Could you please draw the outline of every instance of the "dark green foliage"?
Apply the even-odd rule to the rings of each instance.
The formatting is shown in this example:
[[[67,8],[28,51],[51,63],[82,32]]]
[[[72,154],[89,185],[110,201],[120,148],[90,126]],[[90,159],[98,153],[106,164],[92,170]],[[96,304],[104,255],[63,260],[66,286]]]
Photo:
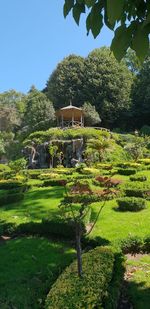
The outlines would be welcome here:
[[[140,71],[137,76],[136,81],[133,92],[133,108],[134,116],[136,123],[135,122],[136,127],[140,129],[142,127],[143,127],[142,132],[143,135],[149,135],[150,115],[150,108],[149,104],[150,98],[149,81],[150,77],[150,56],[148,56],[143,65],[141,70]]]
[[[119,169],[118,169],[117,173],[121,175],[126,175],[127,176],[132,175],[136,173],[136,169],[130,168],[125,168],[127,169],[121,168]]]
[[[0,206],[6,205],[9,204],[16,202],[17,202],[21,201],[24,197],[24,193],[23,192],[13,193],[9,193],[8,189],[5,193],[1,194],[0,195]]]
[[[120,244],[121,248],[123,252],[123,253],[127,254],[128,253],[132,254],[141,253],[150,253],[150,235],[149,235],[144,238],[141,238],[137,236],[131,236],[127,238],[122,240]]]
[[[55,110],[54,110],[52,102],[47,99],[46,95],[37,90],[33,87],[32,87],[25,100],[25,105],[24,124],[26,126],[28,126],[27,130],[28,132],[32,132],[37,130],[47,129],[54,124],[55,116]]]
[[[100,117],[98,113],[95,108],[95,106],[92,106],[89,102],[85,102],[82,108],[83,108],[84,114],[84,125],[87,126],[99,125],[99,124],[101,121]]]
[[[23,185],[23,183],[18,181],[8,180],[4,180],[6,181],[0,181],[0,190],[8,190],[12,189],[21,188]]]
[[[145,125],[141,127],[143,128],[140,129],[140,133],[143,135],[145,135],[149,136],[150,134],[150,126],[149,125]]]
[[[127,254],[128,253],[135,254],[141,252],[143,247],[143,239],[139,238],[141,237],[135,236],[131,236],[121,241],[121,248],[123,252],[123,253]]]
[[[114,254],[110,248],[98,247],[84,254],[82,258],[83,262],[83,274],[84,274],[82,279],[78,277],[76,268],[77,268],[76,261],[71,264],[60,276],[55,283],[49,293],[47,297],[46,304],[45,308],[47,309],[54,308],[52,309],[66,308],[70,309],[75,308],[91,308],[91,309],[96,307],[103,308],[103,300],[107,292],[109,284],[112,278],[113,274],[114,258]]]
[[[41,185],[45,187],[52,186],[65,186],[67,182],[67,180],[62,177],[63,178],[57,179],[51,179],[43,181],[43,185]]]
[[[148,236],[145,238],[144,237],[143,251],[143,252],[148,253],[150,253],[150,235]]]
[[[147,181],[147,177],[143,175],[144,176],[140,175],[134,175],[136,176],[131,176],[130,179],[132,181],[137,181],[142,182]]]
[[[146,201],[144,199],[136,197],[123,197],[125,198],[121,198],[117,200],[118,206],[118,210],[123,211],[138,211],[142,210],[146,208]]]
[[[122,188],[127,196],[142,197],[146,197],[147,192],[150,192],[150,185],[148,183],[142,182],[137,182],[137,180],[134,184],[134,182],[129,183],[131,182],[126,183]]]
[[[113,309],[118,308],[118,302],[120,295],[120,291],[121,289],[124,276],[125,268],[125,257],[120,253],[116,253],[115,255],[114,268],[113,272],[113,276],[108,289],[108,294],[104,302],[104,308],[107,309]]]
[[[82,93],[83,89],[84,66],[84,60],[82,57],[74,55],[69,55],[71,56],[66,57],[63,61],[59,63],[57,67],[51,75],[47,83],[47,89],[48,93],[47,94],[51,101],[52,100],[56,109],[63,107],[70,104],[70,100],[74,106],[81,106],[84,102]]]
[[[111,49],[116,57],[119,61],[123,58],[127,51],[130,46],[134,50],[141,61],[143,61],[148,52],[149,48],[149,16],[150,12],[149,3],[144,1],[135,1],[129,0],[125,1],[121,0],[120,1],[116,0],[113,1],[109,0],[100,1],[94,0],[81,1],[77,0],[64,0],[64,18],[68,15],[71,10],[76,23],[79,25],[80,17],[82,13],[87,13],[86,16],[86,24],[87,34],[91,31],[95,39],[99,35],[104,25],[111,30],[115,30],[113,39],[111,45]]]

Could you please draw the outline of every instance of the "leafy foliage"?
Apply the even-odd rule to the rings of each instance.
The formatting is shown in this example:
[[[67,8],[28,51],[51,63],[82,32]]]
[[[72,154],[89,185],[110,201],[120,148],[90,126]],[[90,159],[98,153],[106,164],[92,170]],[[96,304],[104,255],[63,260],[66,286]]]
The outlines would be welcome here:
[[[98,35],[105,24],[110,30],[115,30],[114,37],[111,44],[111,49],[118,60],[121,60],[124,55],[129,47],[130,47],[134,50],[141,61],[143,60],[147,53],[149,48],[149,37],[148,37],[150,30],[150,8],[149,3],[143,0],[139,1],[126,0],[128,1],[120,0],[113,0],[115,1],[108,0],[100,1],[94,0],[65,0],[64,7],[64,18],[68,15],[70,11],[72,11],[74,20],[79,24],[81,13],[88,13],[86,19],[86,26],[88,34],[91,31],[95,39]]]
[[[46,302],[46,309],[54,308],[53,309],[65,308],[69,308],[71,309],[73,305],[78,308],[83,308],[87,307],[94,308],[97,306],[101,307],[105,296],[107,292],[109,284],[112,278],[113,273],[114,257],[113,253],[110,248],[97,247],[95,249],[83,254],[83,262],[84,276],[82,280],[77,276],[76,269],[76,262],[74,262],[62,273],[53,286],[48,295]]]

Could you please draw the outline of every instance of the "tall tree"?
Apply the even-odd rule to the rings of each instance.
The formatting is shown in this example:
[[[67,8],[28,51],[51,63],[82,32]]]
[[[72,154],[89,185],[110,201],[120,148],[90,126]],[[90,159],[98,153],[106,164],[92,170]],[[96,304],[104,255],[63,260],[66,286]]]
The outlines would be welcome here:
[[[0,94],[0,130],[8,132],[13,130],[21,125],[22,118],[24,110],[24,102],[25,96],[21,93],[15,91],[15,90],[11,90]]]
[[[135,124],[137,128],[141,128],[144,125],[149,125],[150,127],[150,55],[145,61],[140,71],[137,75],[133,92],[133,103],[134,101],[133,107],[133,111],[135,120]]]
[[[26,98],[25,103],[24,126],[25,125],[26,127],[27,125],[30,132],[36,130],[47,129],[54,124],[55,116],[55,110],[54,110],[52,102],[48,99],[47,99],[46,95],[37,90],[33,85]]]
[[[130,94],[133,80],[133,76],[124,63],[122,62],[119,64],[116,60],[113,55],[108,48],[102,47],[104,48],[96,49],[90,53],[88,57],[85,60],[85,64],[84,83],[83,92],[85,101],[90,101],[92,105],[95,105],[96,109],[101,116],[102,121],[102,125],[110,128],[119,126],[123,125],[123,121],[125,120],[125,115],[130,108],[131,104]]]
[[[79,56],[71,55],[67,57],[63,59],[63,61],[59,63],[57,67],[52,74],[49,79],[47,83],[47,94],[49,98],[53,101],[55,109],[56,108],[58,108],[63,107],[70,104],[70,102],[71,102],[77,106],[81,106],[84,102],[82,96],[83,81],[84,71],[84,59]]]
[[[114,31],[114,37],[112,41],[111,48],[115,56],[120,61],[124,56],[128,48],[130,47],[135,50],[137,55],[142,62],[145,57],[149,48],[150,19],[150,4],[148,0],[106,0],[64,0],[64,16],[66,17],[70,11],[72,11],[74,20],[79,24],[80,18],[81,13],[86,13],[86,26],[88,34],[91,31],[94,37],[97,37],[104,25],[109,29]]]

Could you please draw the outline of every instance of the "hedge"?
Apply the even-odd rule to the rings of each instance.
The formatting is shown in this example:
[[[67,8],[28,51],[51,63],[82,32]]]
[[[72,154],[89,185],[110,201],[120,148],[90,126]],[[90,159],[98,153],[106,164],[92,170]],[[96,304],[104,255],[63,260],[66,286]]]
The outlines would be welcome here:
[[[23,187],[24,184],[21,182],[13,180],[2,180],[4,181],[0,181],[0,190],[7,190],[19,188]]]
[[[150,192],[150,187],[149,183],[141,182],[130,182],[132,183],[128,182],[130,183],[126,183],[124,187],[121,188],[124,190],[124,191],[127,197],[128,196],[140,197],[142,198],[146,197],[146,194]]]
[[[23,192],[13,193],[8,194],[8,192],[1,194],[0,197],[0,206],[1,206],[17,202],[23,199],[24,198],[24,194]]]
[[[77,274],[77,261],[74,261],[59,277],[52,287],[47,297],[46,302],[45,309],[57,309],[88,308],[92,309],[97,308],[104,308],[104,299],[108,293],[109,285],[113,277],[113,273],[114,265],[115,255],[110,248],[106,247],[98,247],[82,255],[83,277],[79,278]]]
[[[132,181],[137,181],[142,182],[147,181],[147,177],[143,175],[136,175],[138,176],[134,175],[136,176],[131,176],[130,179]]]
[[[126,175],[127,176],[132,175],[136,173],[136,169],[130,168],[119,168],[117,172],[118,174],[122,175]]]
[[[43,182],[42,186],[46,187],[51,186],[65,186],[67,182],[67,180],[62,178],[60,179],[51,179],[43,181]]]
[[[123,197],[125,198],[121,198],[117,200],[118,206],[119,206],[118,209],[122,211],[139,211],[146,208],[146,202],[145,200],[141,198],[131,197]]]

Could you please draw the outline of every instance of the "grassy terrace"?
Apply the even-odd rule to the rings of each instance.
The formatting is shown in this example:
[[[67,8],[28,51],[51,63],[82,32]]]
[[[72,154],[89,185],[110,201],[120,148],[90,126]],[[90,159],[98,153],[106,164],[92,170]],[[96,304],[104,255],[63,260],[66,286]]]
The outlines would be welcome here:
[[[45,297],[50,287],[65,266],[69,264],[74,256],[74,251],[68,244],[57,242],[52,242],[42,238],[17,238],[19,239],[10,240],[0,246],[0,261],[1,259],[0,268],[0,308],[7,309],[12,308],[23,309],[27,309],[31,308],[36,309],[43,307]]]
[[[0,248],[0,274],[0,308],[7,309],[13,308],[22,309],[39,309],[44,308],[44,300],[51,286],[65,266],[69,264],[74,257],[74,251],[72,244],[64,242],[32,236],[33,237],[18,237],[5,241],[1,239]],[[0,220],[1,234],[3,234],[2,230],[3,224],[12,223],[18,226],[23,223],[36,222],[41,222],[43,218],[47,218],[54,219],[59,212],[58,206],[64,194],[64,189],[62,186],[44,187],[38,187],[42,182],[38,179],[30,179],[28,183],[32,186],[29,191],[25,193],[25,198],[17,203],[8,204],[0,207]],[[149,234],[150,206],[150,201],[147,201],[147,208],[138,212],[122,212],[117,210],[117,203],[115,199],[107,201],[97,222],[90,236],[92,238],[98,236],[113,243],[117,243],[128,236],[137,236],[144,237]],[[129,281],[129,295],[136,309],[148,309],[149,299],[148,293],[150,288],[149,275],[149,267],[147,266],[150,260],[148,256],[138,261],[128,260],[128,267],[133,266],[135,262],[139,264],[137,270]],[[94,218],[103,202],[97,202],[92,204],[92,218]],[[143,175],[147,176],[147,181],[150,182],[150,170],[138,171],[138,175]],[[129,176],[118,175],[114,175],[113,178],[122,179],[124,182],[129,181]],[[103,189],[91,183],[92,190]]]

